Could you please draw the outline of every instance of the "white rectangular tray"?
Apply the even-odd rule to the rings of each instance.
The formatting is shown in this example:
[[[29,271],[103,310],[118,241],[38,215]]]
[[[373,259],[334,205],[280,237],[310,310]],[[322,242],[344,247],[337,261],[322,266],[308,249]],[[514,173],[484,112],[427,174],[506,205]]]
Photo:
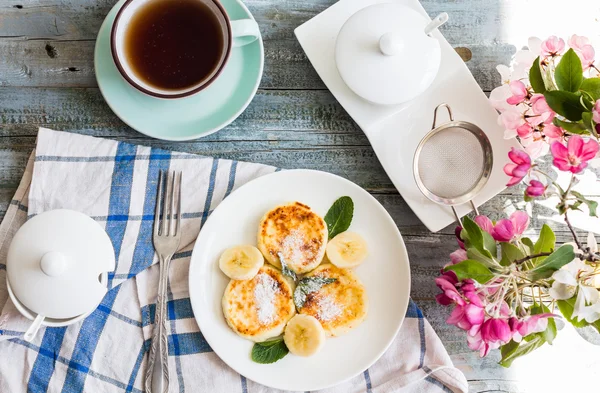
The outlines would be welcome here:
[[[425,93],[410,102],[395,106],[379,106],[365,101],[350,90],[340,77],[335,64],[334,53],[336,37],[344,22],[357,11],[372,4],[395,2],[412,8],[430,18],[417,0],[342,0],[294,30],[296,36],[315,69],[331,92],[365,133],[388,176],[410,207],[429,230],[436,232],[453,223],[455,219],[450,208],[436,204],[424,197],[418,189],[414,180],[412,164],[416,147],[422,138],[431,128],[434,108],[444,102],[451,106],[455,120],[464,120],[476,124],[486,133],[492,144],[494,160],[494,165],[490,179],[474,202],[478,206],[504,190],[508,179],[502,170],[511,146],[517,146],[514,140],[508,141],[503,138],[503,128],[496,123],[498,115],[458,54],[438,31],[433,35],[440,41],[442,53],[440,70],[435,80]],[[462,216],[470,211],[469,205],[457,206],[458,215]]]

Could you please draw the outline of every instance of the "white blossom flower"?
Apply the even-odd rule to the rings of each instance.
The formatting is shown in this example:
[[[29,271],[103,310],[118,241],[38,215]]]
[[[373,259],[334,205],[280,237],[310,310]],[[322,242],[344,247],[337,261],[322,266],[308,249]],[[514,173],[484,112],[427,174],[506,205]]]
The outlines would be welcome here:
[[[590,324],[600,319],[600,294],[592,281],[597,275],[592,276],[591,280],[588,278],[596,269],[577,258],[557,271],[552,275],[553,283],[549,291],[549,295],[556,300],[564,300],[572,298],[576,293],[577,295],[572,316],[571,317],[579,321],[584,320]],[[587,246],[593,252],[597,252],[598,246],[594,237],[590,232],[587,241]],[[580,249],[575,251],[581,252]]]

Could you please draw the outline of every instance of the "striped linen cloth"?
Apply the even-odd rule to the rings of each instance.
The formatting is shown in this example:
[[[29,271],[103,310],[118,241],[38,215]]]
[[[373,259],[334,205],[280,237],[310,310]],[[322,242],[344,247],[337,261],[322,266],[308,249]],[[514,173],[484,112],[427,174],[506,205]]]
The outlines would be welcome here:
[[[278,170],[269,166],[196,156],[40,128],[36,149],[29,161],[24,176],[0,227],[0,392],[143,392],[142,383],[154,320],[158,273],[151,235],[158,171],[170,168],[184,172],[183,198],[182,247],[171,263],[168,300],[168,322],[169,367],[171,372],[170,392],[267,392],[272,390],[244,378],[225,365],[212,351],[200,332],[192,313],[188,292],[187,273],[192,247],[199,230],[213,209],[234,189],[255,178]],[[104,227],[113,243],[117,260],[116,271],[109,276],[109,290],[99,307],[81,322],[64,328],[42,328],[32,343],[25,342],[21,337],[30,322],[20,315],[8,297],[6,287],[6,253],[13,235],[28,217],[56,208],[67,208],[80,211],[92,217]],[[453,367],[445,348],[416,305],[411,301],[401,330],[391,347],[377,363],[363,373],[326,392],[465,392],[468,388],[464,375]]]

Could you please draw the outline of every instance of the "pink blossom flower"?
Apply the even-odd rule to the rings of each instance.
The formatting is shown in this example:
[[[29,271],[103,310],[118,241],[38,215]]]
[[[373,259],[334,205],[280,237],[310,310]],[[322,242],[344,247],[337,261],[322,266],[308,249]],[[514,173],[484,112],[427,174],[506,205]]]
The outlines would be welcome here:
[[[599,148],[598,142],[590,139],[586,142],[578,135],[572,135],[569,139],[566,146],[559,142],[555,142],[551,145],[551,149],[553,157],[553,164],[562,171],[569,171],[576,174],[582,172],[587,166],[587,160],[588,161],[595,157],[598,152]]]
[[[521,139],[523,146],[525,146],[524,152],[529,155],[531,159],[535,160],[539,157],[544,156],[549,150],[549,144],[542,139],[536,139],[535,132],[533,137],[527,140],[525,139]]]
[[[442,292],[436,296],[436,301],[440,304],[446,306],[454,303],[463,307],[466,303],[456,288],[456,284],[458,284],[458,280],[454,272],[448,271],[450,272],[445,272],[439,277],[435,278],[435,282]]]
[[[527,121],[536,125],[542,123],[546,124],[551,123],[555,116],[555,112],[550,108],[542,94],[535,94],[531,97],[532,111],[536,116],[529,117]]]
[[[582,62],[582,66],[584,71],[590,68],[594,62],[595,52],[594,48],[590,45],[588,37],[573,35],[568,39],[568,44],[576,53]]]
[[[516,130],[520,126],[525,123],[524,115],[515,107],[511,107],[511,108],[501,113],[500,118],[502,123],[507,130]]]
[[[456,264],[461,262],[467,259],[467,254],[465,250],[461,248],[457,249],[457,250],[450,254],[451,264]]]
[[[516,128],[517,135],[521,138],[528,138],[532,137],[533,132],[533,128],[529,123],[525,123]]]
[[[507,219],[502,219],[498,221],[494,227],[493,234],[494,239],[501,242],[508,242],[516,239],[522,235],[529,225],[529,217],[527,213],[523,211],[516,211]]]
[[[525,194],[529,197],[535,197],[542,196],[546,190],[546,186],[541,182],[537,180],[532,179],[526,189]]]
[[[479,215],[475,217],[474,221],[477,223],[479,227],[491,235],[493,234],[493,226],[494,226],[491,220],[486,216]]]
[[[555,141],[561,140],[564,134],[564,131],[559,127],[551,123],[544,125],[543,130],[544,135],[550,139],[550,140]]]
[[[541,43],[541,54],[546,57],[549,56],[554,56],[559,54],[565,49],[565,44],[564,40],[553,35]]]
[[[457,305],[453,310],[446,322],[450,324],[454,325],[464,330],[469,330],[476,326],[483,324],[485,314],[484,309],[479,305],[470,303],[463,305]]]
[[[481,329],[481,333],[483,341],[494,342],[499,342],[502,344],[506,343],[512,339],[512,333],[507,320],[503,318],[491,318],[483,322]]]
[[[513,95],[506,100],[508,104],[513,105],[518,105],[524,101],[528,94],[527,89],[525,85],[522,81],[518,80],[514,80],[509,83],[510,90]]]
[[[546,330],[548,322],[548,318],[557,317],[553,314],[549,313],[542,314],[538,314],[530,316],[520,320],[515,317],[511,317],[508,322],[513,335],[513,340],[520,342],[522,338],[528,335],[533,333],[542,332]]]
[[[600,99],[598,100],[597,100],[593,108],[592,112],[593,116],[593,120],[596,124],[600,124]]]
[[[508,323],[508,319],[501,316],[500,318],[490,318],[486,320],[480,325],[476,325],[470,329],[467,338],[469,348],[479,351],[481,357],[486,356],[489,352],[490,349],[496,349],[510,341],[513,335],[513,334]]]
[[[506,175],[511,176],[511,178],[507,184],[507,186],[512,186],[518,183],[526,176],[528,172],[531,168],[531,159],[528,154],[521,150],[518,150],[513,147],[508,155],[512,162],[505,165],[504,167],[504,171]]]

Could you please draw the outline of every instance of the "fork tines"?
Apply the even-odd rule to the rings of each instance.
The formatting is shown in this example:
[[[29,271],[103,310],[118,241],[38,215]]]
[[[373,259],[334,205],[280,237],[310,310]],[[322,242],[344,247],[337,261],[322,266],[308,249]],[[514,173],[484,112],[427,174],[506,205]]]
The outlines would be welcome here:
[[[178,236],[180,231],[181,211],[181,192],[182,172],[168,171],[161,170],[159,174],[158,189],[156,203],[154,225],[154,236]],[[173,223],[176,226],[173,228]]]

